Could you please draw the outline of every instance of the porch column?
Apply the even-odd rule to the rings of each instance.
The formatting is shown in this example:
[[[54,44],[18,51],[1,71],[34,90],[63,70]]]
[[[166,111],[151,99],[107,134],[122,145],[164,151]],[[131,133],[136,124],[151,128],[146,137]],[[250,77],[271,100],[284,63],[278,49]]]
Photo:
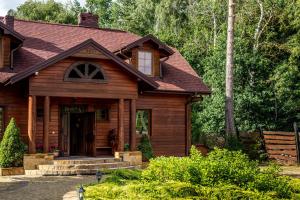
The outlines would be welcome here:
[[[29,153],[35,153],[36,151],[36,146],[35,142],[36,134],[36,96],[29,96],[28,101],[28,136],[29,140],[28,147]]]
[[[186,151],[186,155],[189,155],[191,146],[191,103],[189,102],[187,102],[186,107]]]
[[[118,151],[124,151],[124,99],[119,99],[118,110]]]
[[[44,153],[48,153],[49,151],[49,124],[50,118],[49,120],[50,116],[50,98],[49,96],[45,96],[44,101],[44,117],[43,128],[44,132],[43,139],[43,149]]]
[[[131,103],[130,122],[130,149],[131,151],[135,151],[136,149],[136,101],[135,99],[131,99]]]

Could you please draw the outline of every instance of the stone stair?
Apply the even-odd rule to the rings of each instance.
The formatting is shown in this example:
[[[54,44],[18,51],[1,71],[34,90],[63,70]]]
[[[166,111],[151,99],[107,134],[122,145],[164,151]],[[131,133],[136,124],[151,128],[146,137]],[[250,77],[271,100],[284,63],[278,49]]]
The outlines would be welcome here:
[[[87,158],[61,159],[53,160],[53,164],[39,165],[37,170],[26,170],[25,174],[32,175],[54,176],[58,176],[87,175],[95,175],[95,174],[98,170],[109,169],[131,168],[135,168],[131,166],[129,162],[125,162],[120,159],[116,158],[89,158],[85,157]]]

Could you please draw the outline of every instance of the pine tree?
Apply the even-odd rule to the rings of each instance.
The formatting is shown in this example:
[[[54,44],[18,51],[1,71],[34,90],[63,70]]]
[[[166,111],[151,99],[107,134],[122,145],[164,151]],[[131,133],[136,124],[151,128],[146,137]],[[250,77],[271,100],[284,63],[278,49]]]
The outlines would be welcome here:
[[[20,136],[20,131],[16,124],[15,120],[13,117],[6,129],[2,140],[0,144],[0,167],[17,167],[22,166],[23,162],[23,157],[25,149],[25,144],[21,141]]]

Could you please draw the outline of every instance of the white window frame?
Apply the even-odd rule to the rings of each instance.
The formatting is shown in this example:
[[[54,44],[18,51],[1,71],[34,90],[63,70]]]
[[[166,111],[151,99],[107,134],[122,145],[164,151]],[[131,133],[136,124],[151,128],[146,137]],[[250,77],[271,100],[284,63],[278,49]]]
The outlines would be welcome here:
[[[148,51],[138,51],[138,70],[147,75],[152,75],[153,73],[153,56],[152,52]]]

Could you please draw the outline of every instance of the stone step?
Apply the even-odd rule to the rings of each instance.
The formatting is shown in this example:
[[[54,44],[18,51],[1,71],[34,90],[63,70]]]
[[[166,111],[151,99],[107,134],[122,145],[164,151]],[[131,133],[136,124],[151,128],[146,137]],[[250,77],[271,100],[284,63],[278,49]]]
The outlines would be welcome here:
[[[99,169],[78,169],[74,170],[39,170],[41,174],[41,175],[46,176],[67,176],[84,175],[95,175],[98,170]],[[129,166],[125,167],[121,167],[111,168],[108,168],[112,170],[117,169],[132,169],[135,167]]]
[[[56,165],[68,165],[85,164],[95,164],[106,163],[110,163],[121,162],[122,160],[118,158],[93,158],[91,159],[61,159],[53,160],[53,164]]]
[[[76,170],[85,169],[87,170],[92,169],[90,170],[96,169],[94,170],[100,169],[104,169],[120,167],[125,167],[129,166],[129,163],[127,162],[115,162],[111,163],[105,163],[89,164],[83,163],[85,164],[63,164],[45,165],[40,165],[38,166],[39,170],[49,171],[54,170]]]

